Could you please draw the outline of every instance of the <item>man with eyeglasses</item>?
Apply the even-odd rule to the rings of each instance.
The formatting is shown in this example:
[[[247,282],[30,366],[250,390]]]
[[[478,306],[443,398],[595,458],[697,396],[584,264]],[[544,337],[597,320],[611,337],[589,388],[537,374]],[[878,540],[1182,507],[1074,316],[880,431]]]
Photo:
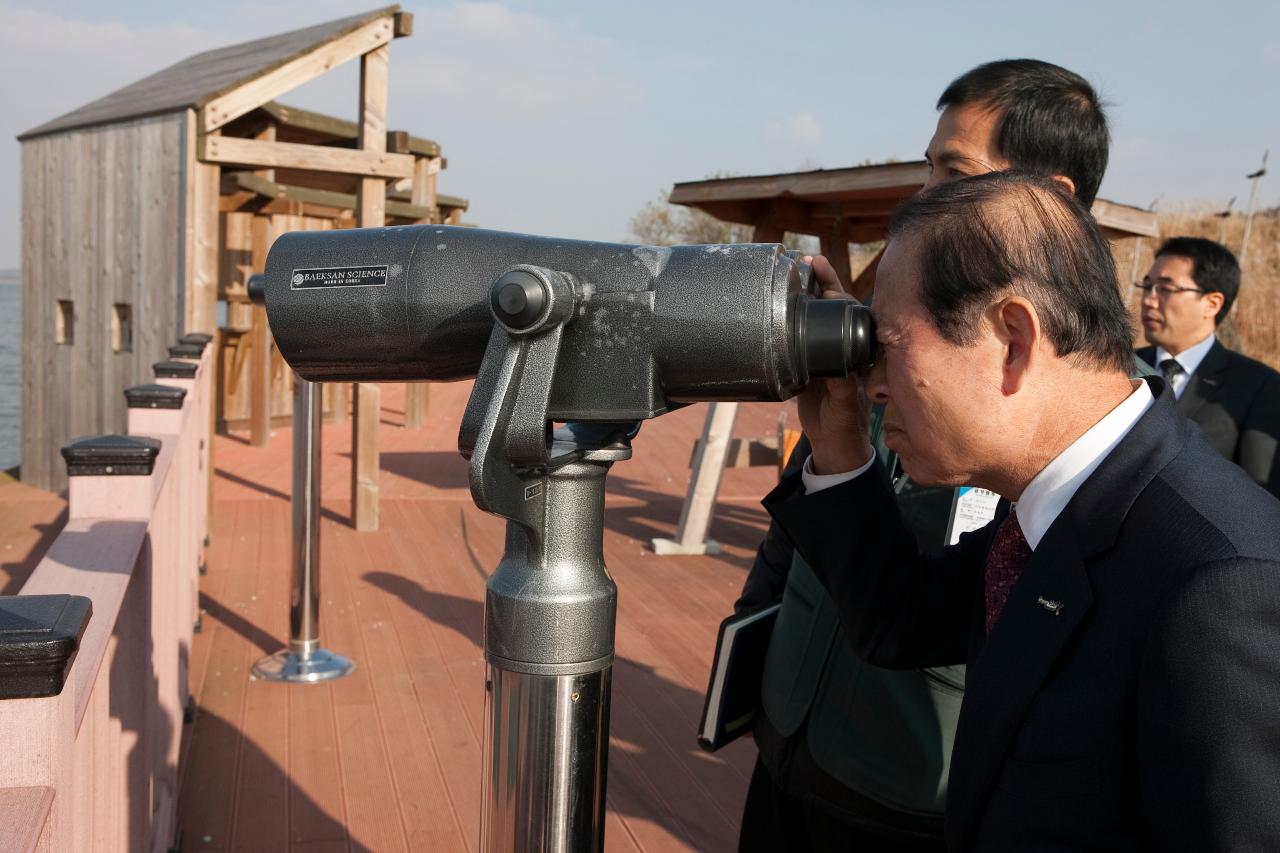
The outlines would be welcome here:
[[[1216,326],[1229,312],[1240,288],[1240,267],[1235,257],[1226,247],[1204,238],[1178,237],[1166,241],[1157,251],[1155,261],[1144,279],[1134,285],[1143,292],[1141,321],[1149,347],[1138,350],[1139,357],[1159,367],[1177,397],[1179,409],[1198,424],[1211,445],[1226,458],[1241,466],[1251,478],[1280,498],[1280,465],[1276,451],[1280,433],[1280,372],[1223,346],[1215,337]]]

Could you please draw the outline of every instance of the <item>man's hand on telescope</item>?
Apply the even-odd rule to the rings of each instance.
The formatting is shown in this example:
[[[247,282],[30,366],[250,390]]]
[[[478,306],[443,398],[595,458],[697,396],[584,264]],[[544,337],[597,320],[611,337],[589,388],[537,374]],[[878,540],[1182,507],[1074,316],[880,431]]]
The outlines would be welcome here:
[[[812,444],[812,471],[817,474],[833,474],[853,471],[867,463],[872,455],[869,439],[869,405],[857,375],[842,379],[816,379],[810,382],[798,399],[798,410],[802,428]],[[811,265],[824,299],[851,299],[830,262],[823,255],[804,258]]]

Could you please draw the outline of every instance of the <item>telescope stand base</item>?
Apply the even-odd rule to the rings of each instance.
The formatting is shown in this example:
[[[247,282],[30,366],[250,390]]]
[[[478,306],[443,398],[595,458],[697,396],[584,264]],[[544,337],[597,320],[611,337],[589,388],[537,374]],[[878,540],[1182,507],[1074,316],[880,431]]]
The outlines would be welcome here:
[[[716,541],[709,539],[699,542],[687,544],[677,540],[661,538],[651,539],[655,554],[662,556],[673,555],[716,555],[722,553],[722,546]]]
[[[355,668],[355,664],[347,658],[322,649],[316,649],[304,658],[286,648],[256,662],[252,668],[252,676],[257,679],[284,682],[313,683],[340,678],[350,674]]]

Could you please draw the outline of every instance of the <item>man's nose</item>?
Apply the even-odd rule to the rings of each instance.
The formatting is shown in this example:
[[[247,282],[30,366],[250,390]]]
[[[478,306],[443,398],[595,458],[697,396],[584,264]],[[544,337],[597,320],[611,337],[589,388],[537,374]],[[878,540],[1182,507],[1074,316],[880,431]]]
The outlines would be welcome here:
[[[867,372],[863,379],[864,390],[870,400],[875,403],[883,404],[888,402],[888,393],[885,371],[882,361],[877,361]]]
[[[1143,291],[1142,304],[1147,306],[1154,307],[1158,306],[1159,300],[1158,291],[1154,288],[1148,288]]]

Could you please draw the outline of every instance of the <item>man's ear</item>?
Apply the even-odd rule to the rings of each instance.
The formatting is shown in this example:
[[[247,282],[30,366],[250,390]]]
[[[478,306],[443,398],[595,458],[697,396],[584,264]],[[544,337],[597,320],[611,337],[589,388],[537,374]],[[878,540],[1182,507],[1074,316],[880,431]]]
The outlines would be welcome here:
[[[1217,291],[1209,291],[1202,298],[1202,302],[1205,318],[1216,317],[1222,306],[1225,300],[1224,294]]]
[[[1002,391],[1006,396],[1019,392],[1027,377],[1029,370],[1039,357],[1038,346],[1041,340],[1041,329],[1038,313],[1028,300],[1019,296],[1011,296],[995,304],[992,316],[993,331],[1002,345],[1004,354],[1003,362]]]
[[[1056,174],[1050,177],[1055,182],[1061,185],[1067,190],[1068,194],[1074,197],[1076,192],[1076,186],[1073,180],[1066,175]]]

